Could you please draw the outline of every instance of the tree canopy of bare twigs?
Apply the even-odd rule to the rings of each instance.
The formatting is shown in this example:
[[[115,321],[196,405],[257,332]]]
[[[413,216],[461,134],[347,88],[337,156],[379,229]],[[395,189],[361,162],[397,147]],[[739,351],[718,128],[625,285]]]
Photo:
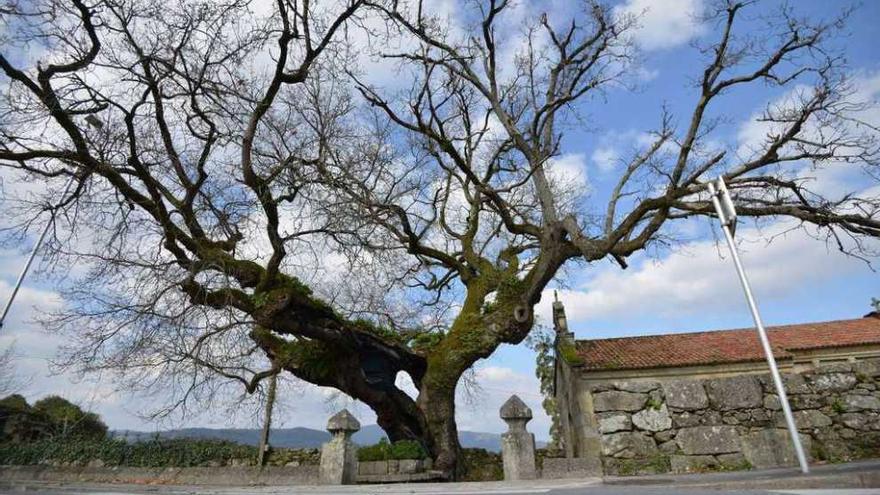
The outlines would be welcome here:
[[[0,397],[4,397],[19,392],[23,384],[23,378],[16,372],[15,363],[15,352],[14,347],[9,347],[0,353]]]
[[[797,174],[802,167],[855,166],[877,174],[877,129],[858,119],[842,56],[826,47],[846,18],[810,23],[786,7],[767,23],[772,35],[752,36],[737,29],[751,2],[718,1],[706,20],[717,28],[698,47],[706,64],[697,72],[691,113],[682,116],[659,110],[652,141],[625,164],[608,198],[593,202],[552,170],[566,132],[602,91],[623,90],[639,54],[628,37],[639,21],[598,2],[587,2],[573,19],[534,18],[513,34],[498,27],[512,7],[504,0],[465,3],[469,25],[453,31],[419,4],[363,0],[321,3],[279,0],[265,13],[245,1],[161,5],[133,0],[44,0],[5,6],[0,66],[8,81],[0,98],[0,166],[36,191],[4,201],[7,239],[22,239],[51,208],[60,218],[46,250],[58,270],[73,267],[63,288],[68,307],[47,323],[69,334],[68,363],[85,371],[112,369],[142,386],[157,385],[179,391],[174,406],[211,398],[219,387],[235,382],[251,393],[280,369],[313,384],[332,387],[370,406],[391,439],[421,439],[444,472],[455,475],[458,449],[454,396],[463,373],[504,343],[519,344],[530,332],[541,293],[566,263],[611,260],[625,269],[630,255],[670,239],[669,224],[681,218],[714,215],[704,183],[722,174],[744,218],[786,217],[818,228],[842,249],[867,257],[864,239],[880,237],[880,200],[855,192],[837,200],[823,197]],[[769,130],[759,147],[743,152],[716,145],[711,108],[727,94],[749,84],[793,88],[785,104],[768,106],[762,118]],[[363,35],[413,83],[401,92],[377,86],[356,66],[355,39]],[[398,371],[408,373],[419,393],[414,399],[394,385]],[[388,35],[410,40],[395,51],[380,43]],[[76,186],[62,195],[58,185],[72,175]],[[38,63],[15,54],[35,50]]]

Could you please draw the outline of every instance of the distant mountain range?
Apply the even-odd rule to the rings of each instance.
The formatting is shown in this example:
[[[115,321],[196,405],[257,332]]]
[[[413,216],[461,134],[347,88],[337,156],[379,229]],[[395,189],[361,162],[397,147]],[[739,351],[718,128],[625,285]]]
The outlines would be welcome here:
[[[260,429],[222,429],[200,428],[185,428],[154,432],[148,432],[125,430],[112,431],[113,436],[127,439],[129,441],[148,440],[156,437],[169,438],[218,439],[249,445],[258,445]],[[275,447],[294,448],[318,448],[330,439],[330,434],[324,431],[301,427],[272,429],[269,443]],[[462,446],[468,448],[481,448],[491,451],[500,451],[500,435],[491,433],[461,431],[459,435]],[[361,445],[369,445],[377,443],[386,434],[377,424],[363,426],[353,437],[354,442]],[[543,442],[538,442],[538,447],[542,446]]]

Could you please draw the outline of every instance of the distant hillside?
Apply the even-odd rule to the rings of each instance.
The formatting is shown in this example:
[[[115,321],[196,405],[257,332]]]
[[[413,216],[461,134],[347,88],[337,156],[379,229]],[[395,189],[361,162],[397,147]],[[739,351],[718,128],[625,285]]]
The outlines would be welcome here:
[[[116,437],[125,438],[129,441],[146,440],[153,438],[158,434],[160,438],[190,438],[226,440],[242,444],[255,445],[259,444],[259,429],[221,429],[199,428],[185,428],[164,431],[155,433],[124,430],[111,432]],[[272,430],[270,442],[273,446],[289,448],[317,448],[330,439],[329,432],[300,427],[294,428],[281,428]],[[500,451],[500,435],[491,433],[464,431],[459,433],[462,446],[468,448],[481,448],[493,451]],[[362,445],[376,444],[385,434],[377,424],[363,426],[361,430],[352,437],[355,442]],[[539,441],[539,447],[544,443]]]

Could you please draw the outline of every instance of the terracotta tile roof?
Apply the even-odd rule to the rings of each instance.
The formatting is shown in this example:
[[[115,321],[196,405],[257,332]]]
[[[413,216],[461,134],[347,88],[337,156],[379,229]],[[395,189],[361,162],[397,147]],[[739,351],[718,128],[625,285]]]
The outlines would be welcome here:
[[[576,342],[576,348],[585,369],[595,370],[630,369],[700,365],[757,361],[764,359],[758,335],[754,328],[591,340],[580,340]],[[880,344],[880,318],[874,317],[855,319],[768,327],[768,335],[777,358],[791,358],[793,351],[872,344]]]

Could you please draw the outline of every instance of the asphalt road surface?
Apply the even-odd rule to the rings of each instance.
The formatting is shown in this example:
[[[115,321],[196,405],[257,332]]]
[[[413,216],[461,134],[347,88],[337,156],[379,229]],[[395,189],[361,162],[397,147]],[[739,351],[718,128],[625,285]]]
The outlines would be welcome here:
[[[316,487],[294,486],[289,487],[243,488],[181,487],[124,485],[103,486],[73,485],[57,485],[0,487],[0,493],[22,495],[190,495],[198,494],[213,495],[241,495],[354,494],[387,495],[419,494],[432,495],[448,494],[453,495],[518,495],[537,494],[560,495],[733,495],[741,494],[840,495],[859,495],[880,494],[880,489],[843,489],[839,490],[819,489],[787,490],[724,490],[675,486],[659,487],[611,486],[598,484],[572,483],[555,484],[551,486],[518,486],[512,483],[479,485],[465,483],[439,485],[429,484],[360,486],[344,487]]]
[[[860,487],[880,487],[880,460],[814,466],[809,476],[803,476],[796,468],[781,468],[769,470],[681,475],[659,475],[629,478],[595,478],[572,480],[542,480],[499,482],[426,483],[370,485],[326,486],[193,486],[135,484],[54,483],[35,481],[16,482],[0,480],[0,494],[36,495],[245,495],[511,495],[545,494],[556,495],[719,495],[754,494],[821,495],[880,495],[880,488],[855,488]],[[830,489],[817,487],[852,487]]]

